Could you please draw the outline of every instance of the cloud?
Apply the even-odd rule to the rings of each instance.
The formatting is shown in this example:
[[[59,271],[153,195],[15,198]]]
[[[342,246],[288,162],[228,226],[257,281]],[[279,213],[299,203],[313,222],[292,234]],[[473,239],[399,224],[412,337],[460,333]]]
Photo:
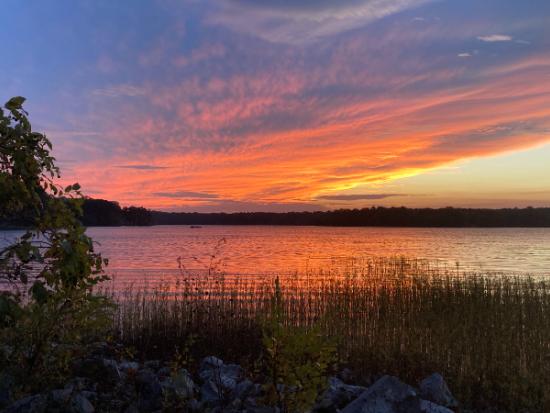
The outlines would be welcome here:
[[[465,53],[460,53],[456,56],[463,58],[472,57],[472,54],[468,52],[463,52]]]
[[[319,196],[316,198],[322,200],[337,201],[347,201],[370,200],[377,200],[384,199],[392,197],[407,196],[407,194],[389,193],[387,194],[361,194],[339,195],[327,195]]]
[[[92,90],[92,96],[107,97],[115,98],[126,97],[136,97],[145,95],[146,91],[145,88],[133,85],[127,84],[121,84],[119,85],[112,85],[104,88],[100,88]]]
[[[390,15],[428,3],[434,0],[344,0],[340,1],[322,0],[293,1],[289,0],[277,1],[226,0],[219,3],[221,6],[216,14],[210,17],[208,21],[215,24],[221,24],[237,31],[248,33],[272,42],[299,44],[306,44],[324,37],[336,34],[366,25]]]
[[[296,202],[287,202],[283,203],[275,202],[264,202],[244,201],[228,200],[230,199],[196,205],[182,204],[178,204],[160,208],[159,209],[167,211],[195,212],[210,213],[223,212],[227,213],[244,212],[303,212],[307,211],[311,212],[328,210],[329,209],[316,203]]]
[[[64,136],[54,142],[60,158],[75,159],[68,181],[77,180],[86,188],[101,188],[103,198],[119,200],[123,205],[141,204],[151,208],[176,209],[265,208],[273,203],[278,208],[298,208],[334,200],[315,197],[358,194],[339,201],[353,205],[353,201],[384,198],[355,198],[359,196],[386,196],[387,203],[400,201],[398,192],[413,193],[411,189],[396,186],[402,178],[420,174],[468,158],[489,156],[550,141],[550,84],[547,79],[550,62],[544,43],[528,47],[511,47],[509,53],[495,54],[489,58],[457,62],[457,52],[475,55],[475,46],[464,45],[488,26],[486,20],[458,22],[438,8],[445,24],[434,21],[429,8],[383,19],[365,12],[367,5],[391,5],[402,12],[422,3],[410,1],[345,2],[338,7],[326,2],[297,5],[290,1],[276,4],[204,0],[205,15],[190,13],[194,19],[188,34],[150,58],[151,65],[139,65],[139,56],[165,43],[153,36],[126,61],[116,59],[121,71],[129,75],[122,87],[108,86],[105,91],[79,99],[72,117],[58,122],[69,129],[94,130],[97,134],[87,139]],[[90,80],[87,86],[117,85],[118,76],[101,74],[98,80]],[[410,20],[420,12],[433,24],[413,24]],[[492,24],[491,33],[512,30],[508,24]],[[169,37],[173,26],[162,24]],[[332,33],[324,42],[310,43]],[[537,38],[534,32],[521,35]],[[288,41],[269,43],[277,38]],[[357,15],[349,11],[362,9]]]
[[[137,164],[133,165],[116,165],[115,168],[127,169],[144,170],[159,170],[168,169],[168,167],[152,165],[142,164]]]
[[[508,35],[496,34],[492,34],[494,35],[478,36],[477,39],[484,42],[503,42],[512,41],[513,37]]]
[[[171,198],[184,198],[205,199],[216,199],[220,197],[216,194],[207,193],[188,191],[177,191],[173,192],[156,192],[151,195],[156,197]]]

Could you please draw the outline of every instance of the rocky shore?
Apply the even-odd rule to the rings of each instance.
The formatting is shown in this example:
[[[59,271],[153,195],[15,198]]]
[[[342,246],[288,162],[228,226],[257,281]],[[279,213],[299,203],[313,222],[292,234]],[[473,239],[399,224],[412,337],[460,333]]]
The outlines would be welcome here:
[[[228,364],[213,356],[202,359],[197,373],[193,375],[186,369],[174,369],[173,365],[154,360],[141,363],[110,358],[102,350],[75,362],[73,366],[73,378],[61,388],[25,397],[16,401],[10,400],[12,396],[5,380],[0,396],[0,402],[5,406],[4,413],[28,413],[63,412],[77,413],[116,412],[134,413],[141,412],[279,413],[281,409],[264,403],[264,387],[259,383],[254,382],[240,365]],[[451,393],[442,376],[436,373],[424,379],[415,388],[392,376],[383,376],[367,387],[352,384],[350,371],[346,370],[337,376],[329,377],[326,390],[320,394],[311,411],[318,413],[449,413],[458,407],[458,403]],[[290,388],[281,390],[287,392],[297,391]]]

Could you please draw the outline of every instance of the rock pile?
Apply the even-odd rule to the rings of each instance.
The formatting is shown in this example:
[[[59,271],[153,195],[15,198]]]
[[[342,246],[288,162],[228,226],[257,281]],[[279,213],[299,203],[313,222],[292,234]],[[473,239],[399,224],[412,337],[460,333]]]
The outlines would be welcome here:
[[[97,355],[77,362],[74,366],[74,378],[62,388],[24,398],[9,405],[3,412],[10,413],[29,413],[62,412],[72,413],[123,412],[127,413],[171,411],[225,413],[279,413],[279,408],[264,405],[262,401],[263,391],[262,385],[251,381],[239,365],[227,364],[213,356],[203,359],[196,378],[183,368],[175,372],[171,368],[158,361],[149,361],[141,364],[129,361],[118,362],[113,359]],[[424,379],[417,389],[391,376],[384,376],[369,387],[345,384],[346,374],[342,374],[340,378],[329,377],[327,389],[320,395],[311,413],[451,413],[458,405],[441,375],[435,374]]]

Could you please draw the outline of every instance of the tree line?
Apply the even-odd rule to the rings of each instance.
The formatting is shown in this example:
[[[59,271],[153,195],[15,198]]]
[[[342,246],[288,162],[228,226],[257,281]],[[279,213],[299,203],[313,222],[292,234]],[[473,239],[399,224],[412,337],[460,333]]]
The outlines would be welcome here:
[[[342,209],[330,211],[269,213],[265,212],[215,213],[180,212],[170,212],[156,211],[134,206],[122,207],[117,202],[100,199],[85,198],[82,207],[83,214],[80,220],[84,226],[138,226],[161,225],[279,225],[302,226],[349,226],[410,227],[550,227],[550,208],[520,208],[486,209],[456,208],[451,207],[441,208],[375,207],[357,209]],[[10,222],[0,222],[0,227],[13,227],[24,226],[24,213]]]
[[[227,213],[193,213],[152,211],[152,222],[157,225],[283,225],[306,226],[378,226],[401,227],[550,227],[550,208],[531,208],[481,209],[455,208],[450,207],[437,209],[427,208],[383,207],[373,207],[360,209],[342,209],[331,211],[306,212],[268,213],[257,212]]]

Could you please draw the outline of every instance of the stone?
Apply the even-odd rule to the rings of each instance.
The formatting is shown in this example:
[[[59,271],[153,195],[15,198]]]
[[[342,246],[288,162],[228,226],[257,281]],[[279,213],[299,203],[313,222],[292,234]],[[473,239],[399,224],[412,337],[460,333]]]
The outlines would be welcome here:
[[[199,370],[201,372],[205,370],[208,370],[221,367],[224,364],[222,360],[214,356],[208,356],[210,357],[205,357],[201,362]]]
[[[77,361],[73,366],[73,375],[92,379],[94,381],[104,383],[112,383],[120,380],[121,376],[118,366],[115,360],[97,357]]]
[[[357,398],[343,409],[341,413],[395,413],[399,411],[399,405],[405,402],[409,399],[417,398],[417,394],[414,388],[402,382],[396,377],[385,375],[366,390]]]
[[[50,397],[53,402],[61,405],[65,405],[70,399],[73,392],[73,391],[72,387],[67,387],[63,389],[56,389],[51,391],[50,393]]]
[[[196,386],[191,376],[187,370],[181,369],[173,379],[174,390],[177,396],[184,399],[191,399],[194,395],[196,390]]]
[[[12,403],[12,389],[14,382],[13,377],[9,375],[4,373],[0,373],[0,409]]]
[[[327,412],[325,413],[335,412],[344,407],[361,395],[367,388],[360,386],[349,385],[344,383],[343,381],[336,377],[331,377],[329,380],[329,386],[322,394],[318,403],[314,408],[315,411],[320,412]]]
[[[125,372],[129,370],[131,370],[135,371],[139,370],[139,363],[130,361],[122,361],[118,366],[120,370]]]
[[[159,381],[156,375],[152,372],[148,370],[141,370],[136,377],[136,387],[138,394],[138,406],[140,411],[149,412],[157,410],[162,408],[162,389]]]
[[[45,396],[38,394],[40,395],[35,395],[26,397],[17,401],[4,410],[3,409],[3,413],[42,413],[46,412],[47,404],[47,400]]]
[[[234,397],[239,399],[244,400],[250,397],[254,397],[258,395],[258,387],[250,380],[246,379],[237,384],[234,390]]]
[[[201,402],[208,406],[214,406],[220,404],[224,399],[224,394],[223,389],[212,380],[207,380],[209,381],[204,382],[200,389]]]
[[[453,411],[448,408],[434,403],[430,401],[424,400],[420,400],[420,412],[425,413],[453,413]]]
[[[458,401],[454,398],[443,377],[438,373],[434,373],[420,382],[419,389],[422,398],[446,407],[453,408],[458,406]]]
[[[88,399],[82,394],[78,393],[72,397],[71,402],[71,406],[74,413],[94,413],[95,411],[94,407]]]
[[[353,378],[353,374],[351,370],[349,368],[345,368],[338,374],[338,378],[343,381],[343,382],[348,384],[352,382]]]

